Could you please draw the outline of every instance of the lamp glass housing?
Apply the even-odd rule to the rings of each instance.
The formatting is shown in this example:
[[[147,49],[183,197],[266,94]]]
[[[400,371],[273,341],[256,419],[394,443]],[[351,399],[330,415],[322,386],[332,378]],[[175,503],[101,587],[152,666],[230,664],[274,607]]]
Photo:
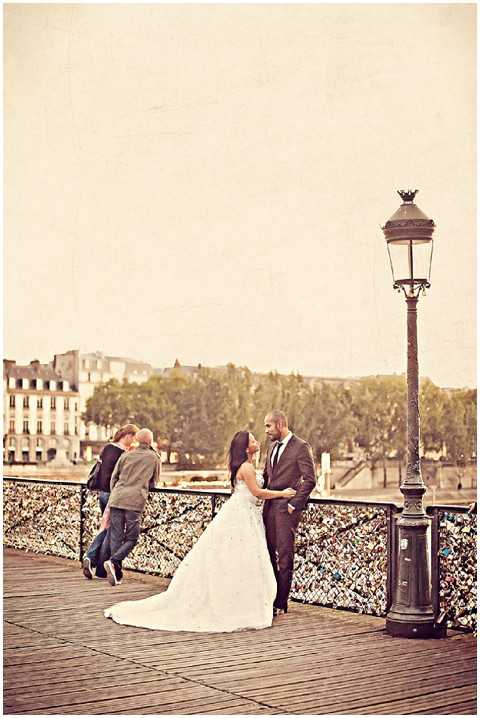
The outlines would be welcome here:
[[[431,263],[433,251],[433,241],[431,238],[427,239],[409,239],[405,238],[400,240],[390,240],[387,244],[390,259],[393,281],[395,286],[414,289],[414,287],[429,286],[430,284]]]

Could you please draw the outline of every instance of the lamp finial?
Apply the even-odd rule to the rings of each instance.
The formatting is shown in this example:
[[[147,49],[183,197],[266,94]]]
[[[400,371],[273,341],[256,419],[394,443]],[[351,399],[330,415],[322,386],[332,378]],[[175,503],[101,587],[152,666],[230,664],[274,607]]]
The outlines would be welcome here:
[[[404,202],[413,202],[415,198],[415,196],[418,191],[418,189],[413,190],[409,189],[407,190],[398,190],[397,192],[400,196]]]

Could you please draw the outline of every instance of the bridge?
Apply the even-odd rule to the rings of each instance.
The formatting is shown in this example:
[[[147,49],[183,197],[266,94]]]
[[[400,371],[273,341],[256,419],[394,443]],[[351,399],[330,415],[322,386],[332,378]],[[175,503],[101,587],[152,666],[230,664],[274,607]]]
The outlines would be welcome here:
[[[275,620],[271,629],[225,634],[173,633],[121,626],[103,617],[103,609],[115,601],[144,598],[165,588],[165,580],[128,573],[121,585],[113,588],[105,581],[85,581],[78,563],[69,560],[6,549],[4,567],[4,714],[315,714],[476,714],[475,638],[470,634],[449,630],[446,640],[414,640],[393,638],[384,633],[384,619],[293,602],[290,613]]]
[[[120,626],[104,618],[102,610],[116,601],[143,598],[164,589],[175,568],[227,497],[205,492],[156,491],[151,494],[144,517],[142,538],[126,564],[130,570],[121,586],[113,588],[103,580],[86,581],[78,562],[99,520],[96,500],[80,485],[6,480],[4,484],[4,689],[4,714],[385,714],[475,714],[475,571],[476,515],[460,507],[435,507],[432,514],[432,587],[436,613],[448,626],[447,639],[412,640],[389,637],[385,631],[385,615],[391,600],[391,577],[394,566],[394,523],[399,510],[394,505],[320,500],[310,503],[298,541],[291,610],[268,629],[227,634],[172,633]]]

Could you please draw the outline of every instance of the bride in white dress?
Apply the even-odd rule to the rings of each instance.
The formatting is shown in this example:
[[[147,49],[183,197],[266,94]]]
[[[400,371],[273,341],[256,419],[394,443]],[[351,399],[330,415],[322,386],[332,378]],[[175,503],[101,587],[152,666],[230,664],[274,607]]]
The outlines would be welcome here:
[[[263,501],[295,496],[295,491],[290,488],[280,491],[260,488],[263,482],[261,474],[254,471],[253,458],[260,448],[252,433],[242,431],[236,433],[231,443],[229,454],[229,467],[233,493],[205,530],[191,550],[178,567],[166,591],[142,600],[117,603],[104,611],[104,615],[121,624],[160,630],[203,632],[228,632],[245,629],[260,629],[272,626],[273,604],[277,588],[275,578],[267,548],[262,513]]]

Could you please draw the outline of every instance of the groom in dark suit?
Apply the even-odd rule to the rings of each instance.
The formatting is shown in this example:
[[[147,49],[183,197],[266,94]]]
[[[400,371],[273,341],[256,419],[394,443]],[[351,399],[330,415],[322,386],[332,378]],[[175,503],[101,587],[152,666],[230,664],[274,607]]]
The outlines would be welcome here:
[[[265,432],[271,441],[263,474],[265,488],[280,490],[291,487],[297,491],[296,495],[290,499],[279,499],[275,501],[265,501],[263,513],[268,548],[277,583],[277,593],[274,603],[273,611],[274,615],[287,612],[288,600],[293,574],[295,533],[303,510],[307,504],[308,498],[316,483],[315,469],[311,448],[306,442],[293,434],[288,427],[287,416],[281,411],[273,410],[265,418]]]

